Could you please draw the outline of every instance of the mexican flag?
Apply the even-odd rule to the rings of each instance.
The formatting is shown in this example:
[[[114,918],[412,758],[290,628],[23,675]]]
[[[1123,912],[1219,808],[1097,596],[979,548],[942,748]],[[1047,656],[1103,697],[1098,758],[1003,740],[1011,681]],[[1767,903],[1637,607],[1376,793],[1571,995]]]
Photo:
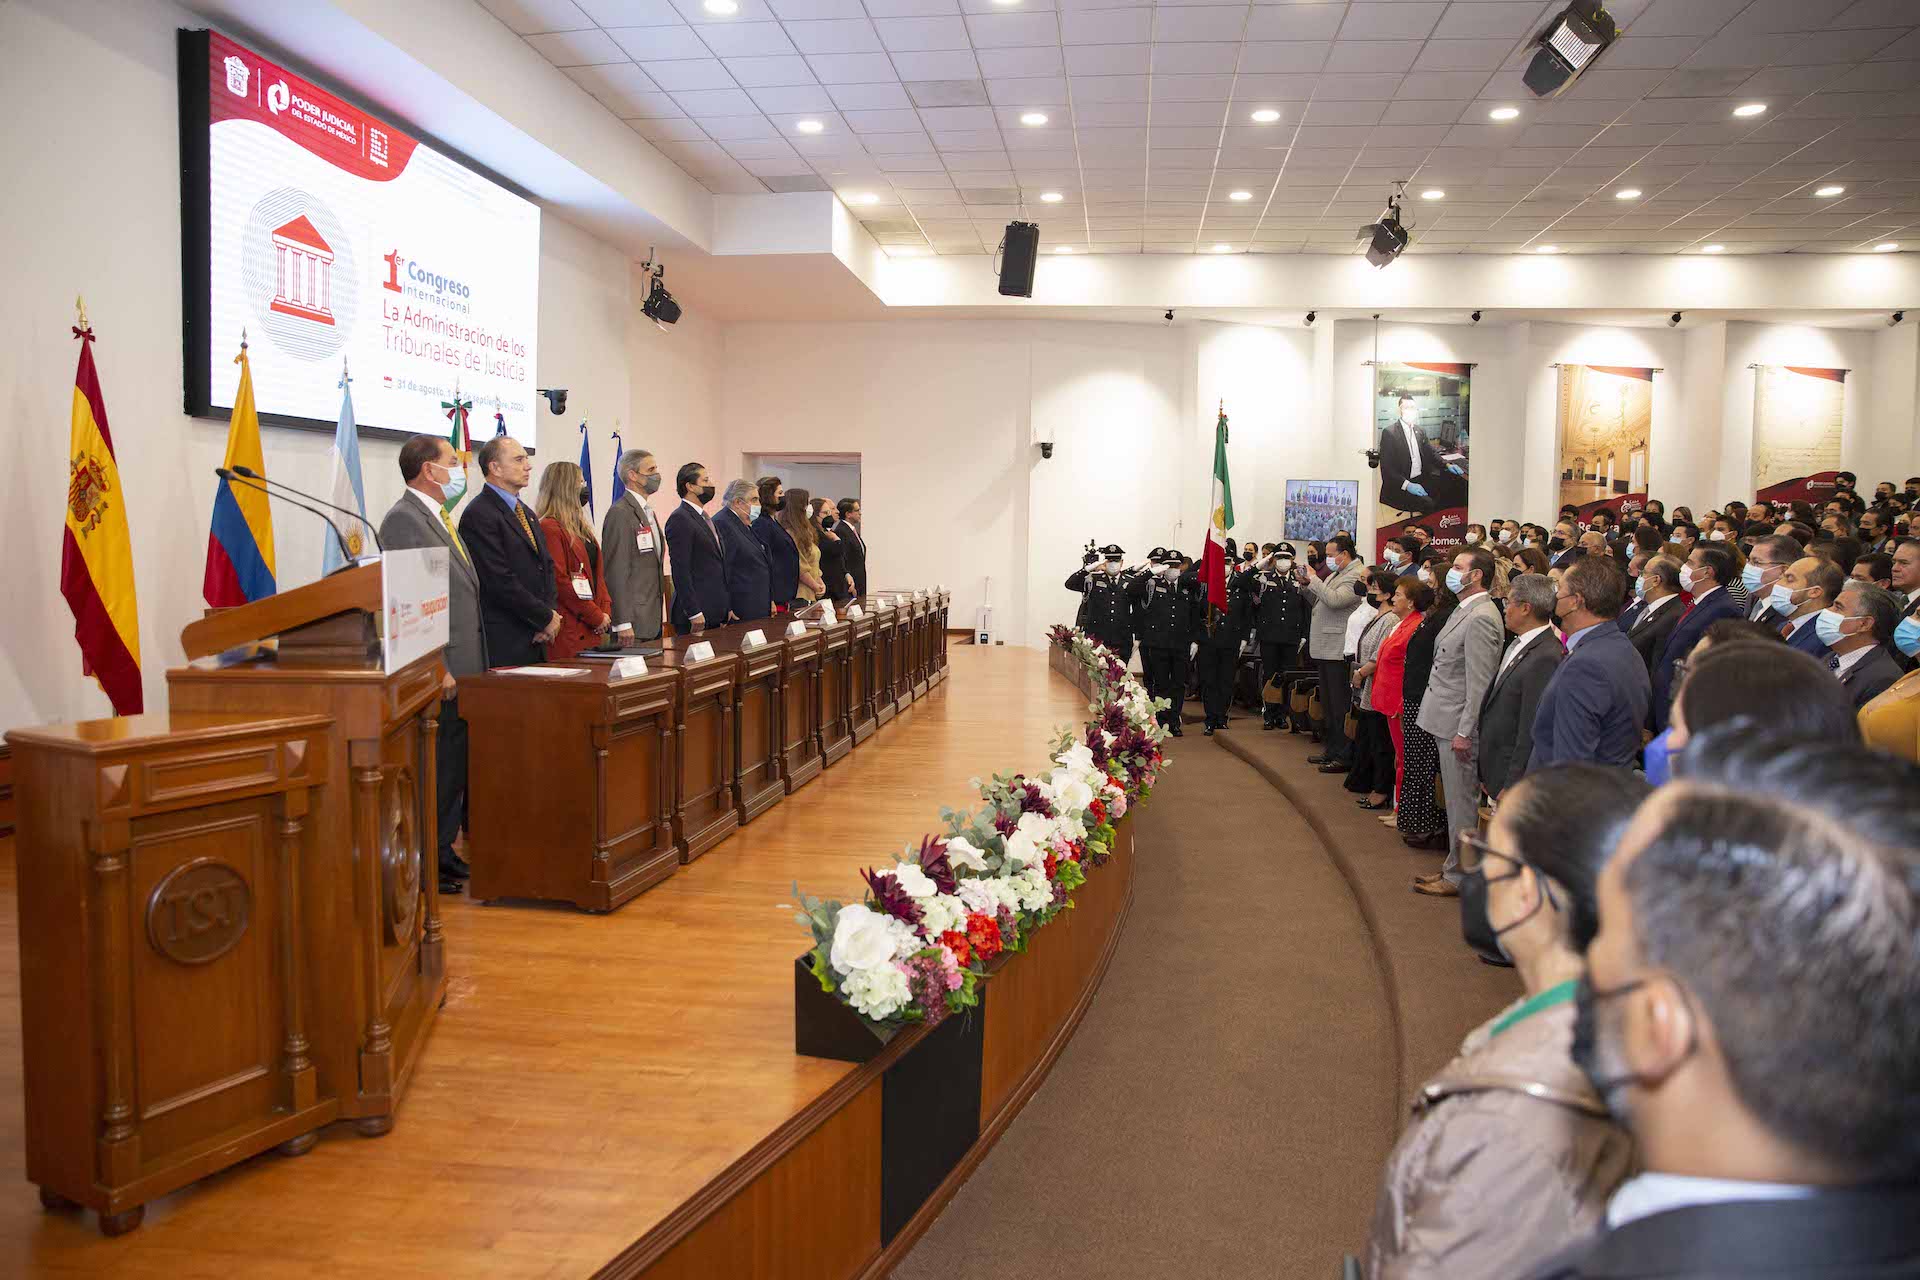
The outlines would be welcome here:
[[[469,431],[469,416],[474,403],[470,400],[462,401],[456,384],[453,401],[441,402],[441,406],[451,424],[449,439],[458,457],[460,465],[463,469],[470,466],[474,452]],[[460,500],[456,497],[443,500],[443,510],[449,510]],[[504,420],[496,415],[501,427],[499,434],[504,434]]]
[[[1225,541],[1234,524],[1227,458],[1228,422],[1222,402],[1217,420],[1210,507],[1202,569],[1210,603],[1217,609],[1225,610],[1228,604]]]

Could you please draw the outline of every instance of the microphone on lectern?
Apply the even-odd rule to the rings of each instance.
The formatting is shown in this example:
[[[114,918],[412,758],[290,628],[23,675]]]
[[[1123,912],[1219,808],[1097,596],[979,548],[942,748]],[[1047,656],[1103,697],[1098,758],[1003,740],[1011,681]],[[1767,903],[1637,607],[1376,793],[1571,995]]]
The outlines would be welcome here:
[[[254,480],[253,473],[245,468],[228,468],[223,466],[215,468],[216,476],[230,483],[237,483],[256,490],[272,498],[279,498],[322,519],[333,534],[339,549],[346,563],[342,567],[350,567],[354,562],[354,558],[343,535],[333,520],[318,508],[274,492]]]
[[[243,465],[237,465],[232,469],[236,474],[308,500],[328,509],[350,517],[366,527],[377,549],[383,553],[384,549],[376,529],[365,517],[350,509],[340,507],[316,496],[272,480]],[[348,555],[349,562],[356,558]]]

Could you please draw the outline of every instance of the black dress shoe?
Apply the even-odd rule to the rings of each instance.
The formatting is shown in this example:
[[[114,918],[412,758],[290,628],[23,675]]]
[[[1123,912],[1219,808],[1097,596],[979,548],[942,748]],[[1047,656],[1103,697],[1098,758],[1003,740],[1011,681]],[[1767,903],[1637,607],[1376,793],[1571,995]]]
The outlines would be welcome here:
[[[444,877],[464,880],[470,878],[471,870],[469,863],[457,854],[449,850],[439,856],[439,872]]]
[[[464,886],[464,881],[442,874],[439,878],[438,887],[438,893],[446,895],[458,895],[462,893]]]
[[[1349,771],[1350,765],[1335,761],[1320,765],[1317,771],[1323,774],[1341,774]]]
[[[1215,731],[1214,726],[1209,724],[1204,729],[1203,736],[1213,736]]]
[[[1307,757],[1306,763],[1310,765],[1321,765],[1331,762],[1332,757],[1322,754],[1318,754]]]
[[[1182,728],[1178,725],[1175,725],[1171,731],[1171,736],[1176,737],[1184,737]]]

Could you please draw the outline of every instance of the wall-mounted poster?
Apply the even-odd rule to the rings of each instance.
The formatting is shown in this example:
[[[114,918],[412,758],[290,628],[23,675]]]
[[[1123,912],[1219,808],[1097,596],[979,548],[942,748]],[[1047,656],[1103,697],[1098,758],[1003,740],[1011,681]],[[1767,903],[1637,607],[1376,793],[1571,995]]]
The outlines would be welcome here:
[[[1324,541],[1337,532],[1355,533],[1358,528],[1359,485],[1357,481],[1323,480],[1287,480],[1285,487],[1284,535],[1287,541]]]
[[[1560,461],[1560,505],[1578,505],[1582,522],[1605,506],[1629,523],[1645,509],[1649,488],[1648,467],[1654,369],[1646,368],[1562,364],[1559,377]]]
[[[1434,544],[1444,547],[1460,545],[1466,524],[1470,441],[1469,388],[1472,365],[1452,363],[1379,363],[1375,365],[1375,416],[1378,486],[1375,558],[1379,558],[1386,542],[1417,523],[1429,529]]]
[[[1776,503],[1803,500],[1819,503],[1832,496],[1841,459],[1846,369],[1756,365],[1753,429],[1753,470],[1756,499]]]

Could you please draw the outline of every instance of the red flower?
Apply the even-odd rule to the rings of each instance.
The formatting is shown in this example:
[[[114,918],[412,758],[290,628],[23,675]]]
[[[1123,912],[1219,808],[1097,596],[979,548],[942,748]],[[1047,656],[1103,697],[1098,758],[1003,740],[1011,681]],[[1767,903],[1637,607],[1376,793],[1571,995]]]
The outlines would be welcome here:
[[[1102,800],[1096,799],[1089,804],[1087,812],[1095,827],[1105,823],[1107,816],[1107,808]]]
[[[965,966],[971,962],[972,948],[966,934],[958,930],[948,930],[940,935],[939,942],[952,952],[960,965]]]
[[[1052,853],[1046,853],[1043,859],[1044,872],[1048,880],[1055,879],[1058,863],[1058,857]]]
[[[967,920],[967,939],[971,944],[978,958],[983,962],[993,959],[1002,949],[1002,939],[998,923],[994,918],[978,913],[972,913]]]

